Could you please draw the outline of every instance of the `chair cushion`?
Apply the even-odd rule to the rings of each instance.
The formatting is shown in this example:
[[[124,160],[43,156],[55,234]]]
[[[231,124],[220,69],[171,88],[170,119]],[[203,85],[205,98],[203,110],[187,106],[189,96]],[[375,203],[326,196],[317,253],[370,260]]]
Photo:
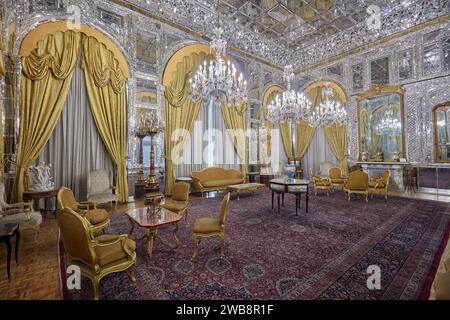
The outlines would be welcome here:
[[[315,183],[316,186],[330,186],[331,184],[330,182],[324,181],[316,180]]]
[[[374,188],[375,188],[375,185],[378,190],[378,188],[380,189],[385,188],[385,183],[382,181],[378,181],[373,180],[369,181],[369,187]]]
[[[214,180],[204,181],[203,180],[202,185],[207,188],[216,187],[220,187],[229,185],[238,184],[242,183],[244,181],[241,179],[223,179],[221,180]]]
[[[161,208],[162,207],[174,212],[179,212],[187,208],[188,204],[187,202],[181,201],[172,200],[168,200],[163,204],[161,204]]]
[[[87,211],[85,217],[92,225],[96,225],[102,223],[108,219],[109,217],[109,215],[107,211],[103,209],[95,209]]]
[[[113,201],[116,201],[116,195],[115,195],[110,192],[111,193],[103,193],[99,194],[91,195],[88,197],[88,201],[92,201],[98,203],[105,203]]]
[[[125,248],[122,248],[122,243],[121,241],[111,245],[101,246],[96,246],[95,249],[100,267],[103,267],[111,263],[116,262],[122,259],[127,259],[128,255],[127,251],[131,253],[135,252],[136,246],[136,242],[130,239],[125,239]]]
[[[2,217],[0,217],[0,222],[7,223],[19,223],[20,228],[34,227],[39,226],[42,222],[42,216],[40,212],[29,212],[25,213],[18,213],[9,215]]]
[[[220,225],[220,221],[218,219],[214,218],[200,218],[195,221],[194,226],[194,233],[203,233],[220,232],[222,229]]]
[[[439,300],[450,300],[450,272],[446,272],[444,273],[438,273],[434,281],[434,287],[436,295],[436,299]]]

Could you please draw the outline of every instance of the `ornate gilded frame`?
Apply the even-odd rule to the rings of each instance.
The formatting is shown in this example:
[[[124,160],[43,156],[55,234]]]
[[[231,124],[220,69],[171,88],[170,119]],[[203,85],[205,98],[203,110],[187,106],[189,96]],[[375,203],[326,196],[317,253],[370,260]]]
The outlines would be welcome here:
[[[450,101],[448,101],[434,106],[432,110],[432,117],[433,135],[434,143],[433,141],[434,151],[434,157],[435,162],[440,163],[450,163],[450,160],[440,160],[438,156],[438,148],[437,135],[437,131],[436,120],[437,122],[436,115],[436,111],[440,108],[445,107],[449,107],[450,109]]]
[[[402,125],[402,158],[407,158],[406,148],[405,129],[406,123],[405,119],[404,106],[404,90],[401,86],[379,85],[374,85],[368,90],[359,94],[356,98],[357,104],[357,120],[358,142],[358,149],[359,153],[358,156],[358,160],[361,161],[362,148],[360,128],[360,121],[361,101],[369,97],[393,93],[400,95],[400,106]],[[387,162],[394,162],[396,161],[388,160]]]

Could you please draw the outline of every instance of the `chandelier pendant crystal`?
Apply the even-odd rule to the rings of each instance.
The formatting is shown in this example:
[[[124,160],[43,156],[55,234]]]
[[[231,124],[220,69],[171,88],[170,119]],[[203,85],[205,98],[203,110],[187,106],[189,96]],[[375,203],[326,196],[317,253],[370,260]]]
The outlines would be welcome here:
[[[315,127],[322,126],[329,127],[335,125],[340,126],[346,124],[347,120],[347,112],[344,106],[338,100],[334,99],[333,90],[329,83],[326,83],[322,93],[324,101],[319,104],[311,113],[308,121],[310,126]]]
[[[210,45],[210,53],[216,56],[215,58],[206,60],[200,65],[195,73],[189,80],[190,89],[189,94],[191,100],[196,101],[202,100],[206,102],[212,97],[218,103],[222,98],[226,98],[226,102],[228,106],[240,106],[248,101],[247,94],[247,83],[242,73],[238,71],[236,67],[226,56],[226,40],[222,38],[223,29],[217,25],[214,30],[214,35]]]

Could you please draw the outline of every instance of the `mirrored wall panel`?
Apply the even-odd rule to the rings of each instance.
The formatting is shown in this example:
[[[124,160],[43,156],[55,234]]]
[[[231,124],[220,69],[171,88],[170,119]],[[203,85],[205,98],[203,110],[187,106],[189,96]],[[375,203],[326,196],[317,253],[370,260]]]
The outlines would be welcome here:
[[[412,49],[408,49],[399,53],[398,58],[398,76],[400,81],[402,81],[410,79],[413,77],[413,53]]]
[[[363,65],[364,64],[360,63],[352,66],[352,85],[353,91],[356,91],[364,89],[363,88]]]
[[[376,59],[378,60],[371,61],[370,68],[370,75],[371,83],[372,85],[383,84],[388,84],[389,82],[389,61],[388,57],[384,57],[386,58]]]
[[[435,107],[433,113],[434,136],[435,142],[435,158],[437,162],[450,162],[450,103],[446,103],[448,104],[440,105]]]
[[[364,161],[398,161],[405,156],[405,148],[403,124],[403,90],[399,87],[390,87],[377,86],[358,96],[358,112],[360,159]]]

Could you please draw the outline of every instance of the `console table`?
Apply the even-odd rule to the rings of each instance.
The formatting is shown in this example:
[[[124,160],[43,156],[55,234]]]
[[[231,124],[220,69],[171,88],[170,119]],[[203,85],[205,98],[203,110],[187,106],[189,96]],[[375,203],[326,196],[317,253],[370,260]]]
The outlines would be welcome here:
[[[446,195],[450,194],[450,164],[441,163],[419,164],[414,164],[413,162],[412,166],[417,169],[417,182],[418,190],[422,192],[426,192]]]
[[[54,213],[56,218],[57,212],[57,196],[59,189],[54,189],[50,190],[36,191],[31,191],[31,190],[23,192],[23,198],[24,202],[34,201],[34,209],[40,211],[45,214],[45,218],[46,217],[48,209],[47,208],[47,203],[49,198],[54,198],[55,200],[55,208]],[[39,206],[39,201],[40,199],[44,199],[44,209],[40,209]]]
[[[391,174],[390,189],[400,191],[405,191],[405,185],[403,175],[403,171],[405,166],[409,166],[411,164],[407,162],[365,162],[364,161],[353,163],[360,166],[364,172],[368,173],[369,177],[376,175],[382,174],[383,170],[389,170]]]

